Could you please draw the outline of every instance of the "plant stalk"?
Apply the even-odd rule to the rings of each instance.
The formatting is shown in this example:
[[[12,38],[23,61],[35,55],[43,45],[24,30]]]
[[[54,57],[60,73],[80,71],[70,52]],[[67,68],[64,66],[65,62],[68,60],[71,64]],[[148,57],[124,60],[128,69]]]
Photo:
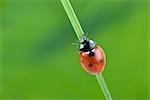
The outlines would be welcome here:
[[[84,33],[80,24],[74,11],[69,1],[70,0],[61,0],[61,2],[65,10],[72,25],[77,36],[80,42],[80,40],[81,40],[84,34]],[[95,75],[101,88],[106,99],[107,100],[112,100],[111,96],[106,84],[104,79],[102,75],[103,74],[98,74],[100,75]]]
[[[100,74],[96,75],[96,77],[101,88],[104,95],[106,99],[107,100],[112,100],[111,94],[110,93],[108,89],[104,79],[102,75],[103,74]]]
[[[70,0],[61,0],[61,2],[65,10],[72,25],[77,36],[79,40],[81,40],[84,34],[84,33],[80,24],[74,11],[69,1]]]

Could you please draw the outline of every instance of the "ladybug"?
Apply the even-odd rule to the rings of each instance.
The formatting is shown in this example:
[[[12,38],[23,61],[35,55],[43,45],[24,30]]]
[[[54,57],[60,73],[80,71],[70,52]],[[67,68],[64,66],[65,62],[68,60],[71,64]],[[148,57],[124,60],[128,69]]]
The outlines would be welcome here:
[[[106,58],[105,54],[103,50],[100,46],[96,45],[95,41],[91,40],[87,39],[89,38],[83,37],[80,42],[80,46],[79,50],[80,54],[80,62],[84,70],[93,75],[101,74],[104,70],[106,63]]]

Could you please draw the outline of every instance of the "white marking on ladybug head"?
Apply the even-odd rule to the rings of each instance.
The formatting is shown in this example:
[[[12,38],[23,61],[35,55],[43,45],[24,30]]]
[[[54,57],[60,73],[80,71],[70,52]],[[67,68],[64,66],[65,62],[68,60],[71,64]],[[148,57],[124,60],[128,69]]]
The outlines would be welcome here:
[[[84,35],[80,42],[82,42],[80,43],[86,42],[90,40],[86,37]]]
[[[82,44],[80,44],[80,49],[84,48],[84,45]]]
[[[94,49],[91,51],[94,52],[96,50]]]
[[[86,39],[87,41],[86,37],[84,37],[81,39],[81,43],[85,41]]]
[[[95,48],[95,44],[96,45],[94,41],[92,40],[90,40],[89,43],[89,45],[91,49]]]
[[[91,53],[89,52],[89,51],[85,53],[87,54]]]

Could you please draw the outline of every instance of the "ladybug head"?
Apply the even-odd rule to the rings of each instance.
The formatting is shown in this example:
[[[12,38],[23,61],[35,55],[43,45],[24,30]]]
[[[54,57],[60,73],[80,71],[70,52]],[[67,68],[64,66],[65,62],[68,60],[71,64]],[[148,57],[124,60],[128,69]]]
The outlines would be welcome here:
[[[87,39],[89,38],[83,37],[80,43],[80,47],[79,51],[84,52],[90,52],[94,49],[96,44],[94,44],[96,43],[92,40]]]

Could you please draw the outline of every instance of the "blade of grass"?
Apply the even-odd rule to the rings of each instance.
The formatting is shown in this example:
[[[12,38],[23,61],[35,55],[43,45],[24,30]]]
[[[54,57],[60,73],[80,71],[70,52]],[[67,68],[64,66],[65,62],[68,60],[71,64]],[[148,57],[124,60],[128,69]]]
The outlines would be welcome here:
[[[103,74],[100,74],[96,75],[96,77],[101,88],[103,93],[104,93],[105,98],[107,99],[105,100],[112,100],[111,94],[110,93],[108,89],[104,79],[102,75]]]
[[[69,1],[70,0],[61,0],[61,2],[67,14],[72,25],[79,40],[81,40],[84,34],[84,33],[80,24],[74,11]],[[100,75],[95,75],[102,90],[106,99],[107,100],[112,100],[111,96],[106,84],[104,79],[102,75],[103,74],[98,74]]]
[[[74,11],[69,1],[70,0],[61,0],[61,2],[65,10],[72,25],[79,40],[81,40],[84,34],[84,33],[80,24]]]

